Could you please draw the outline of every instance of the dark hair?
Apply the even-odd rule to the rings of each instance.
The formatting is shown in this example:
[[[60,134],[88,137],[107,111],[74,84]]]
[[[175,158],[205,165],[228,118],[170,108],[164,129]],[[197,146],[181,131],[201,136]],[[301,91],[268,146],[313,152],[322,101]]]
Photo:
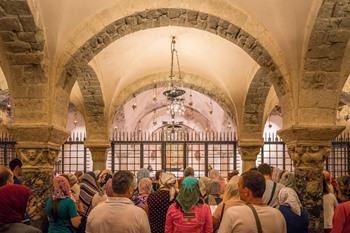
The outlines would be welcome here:
[[[0,187],[7,184],[7,182],[11,176],[12,175],[10,170],[6,167],[4,166],[0,166]]]
[[[261,198],[263,195],[265,191],[266,185],[264,176],[259,172],[257,171],[247,171],[242,174],[243,186],[244,187],[246,187],[252,191],[254,197]]]
[[[165,172],[163,170],[159,170],[157,171],[156,171],[155,175],[155,179],[157,180],[161,179],[160,178],[161,173]]]
[[[9,166],[12,172],[16,167],[18,167],[16,166],[22,167],[23,164],[22,163],[20,159],[16,158],[14,159],[9,162]]]
[[[272,170],[271,166],[265,163],[263,163],[259,165],[257,169],[262,175],[272,175]]]
[[[228,173],[227,177],[227,181],[230,181],[231,178],[235,176],[239,175],[239,171],[237,170],[233,170],[233,171]]]
[[[184,170],[184,177],[193,176],[194,176],[194,169],[191,167],[186,167]]]
[[[323,194],[327,194],[330,193],[330,192],[327,181],[326,180],[325,176],[323,176],[322,180],[323,178]]]
[[[126,193],[132,184],[133,186],[134,180],[134,174],[129,171],[119,171],[115,173],[112,179],[112,188],[114,193],[119,194],[126,194]]]

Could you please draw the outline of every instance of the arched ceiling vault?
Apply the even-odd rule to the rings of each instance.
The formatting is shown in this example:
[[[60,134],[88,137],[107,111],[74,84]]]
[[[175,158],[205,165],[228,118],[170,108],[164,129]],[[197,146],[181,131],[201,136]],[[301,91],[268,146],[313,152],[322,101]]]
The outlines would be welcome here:
[[[287,82],[283,77],[279,69],[267,50],[262,45],[258,40],[241,28],[225,20],[210,14],[184,9],[175,9],[166,8],[162,9],[150,10],[135,13],[127,17],[119,19],[108,25],[91,38],[74,53],[69,61],[65,66],[66,72],[59,81],[57,85],[69,92],[76,77],[93,58],[113,42],[130,33],[149,28],[160,27],[170,25],[175,25],[185,27],[192,27],[216,34],[240,47],[253,59],[262,67],[268,71],[267,77],[271,79],[273,84],[277,86],[278,94],[281,97],[285,97],[284,100],[291,104],[290,98],[286,96],[288,89]],[[97,84],[98,80],[94,79],[94,76],[90,76],[92,82]],[[104,117],[100,117],[102,120]]]
[[[184,87],[188,88],[203,94],[207,96],[217,102],[234,122],[236,122],[237,117],[235,106],[230,97],[222,90],[209,80],[204,79],[198,76],[186,73],[182,74],[183,79],[183,83]],[[115,114],[125,103],[133,98],[133,95],[137,95],[145,91],[154,89],[155,85],[159,88],[162,87],[167,87],[167,79],[168,73],[161,73],[155,74],[140,78],[138,81],[133,83],[126,87],[117,95],[113,99],[112,105],[109,118],[112,120]],[[162,95],[161,93],[158,94]]]

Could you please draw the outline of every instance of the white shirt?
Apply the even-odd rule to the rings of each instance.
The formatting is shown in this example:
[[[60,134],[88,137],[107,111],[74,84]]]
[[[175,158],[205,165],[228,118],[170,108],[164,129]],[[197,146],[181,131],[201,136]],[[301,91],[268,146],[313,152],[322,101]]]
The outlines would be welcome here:
[[[334,214],[335,207],[339,204],[338,203],[334,194],[330,193],[323,195],[323,201],[324,225],[324,229],[332,229],[333,227],[332,222]]]
[[[230,207],[230,208],[225,211],[218,233],[257,233],[258,231],[256,221],[253,214],[252,210],[248,206],[244,205]],[[264,233],[287,233],[286,224],[285,220],[283,216],[278,209],[273,208],[269,206],[259,206],[253,205],[257,212],[261,223],[262,227]]]
[[[95,207],[89,214],[87,222],[86,233],[151,233],[147,215],[145,211],[140,208],[135,206],[131,200],[127,198],[115,197],[109,197],[106,202],[100,204]]]

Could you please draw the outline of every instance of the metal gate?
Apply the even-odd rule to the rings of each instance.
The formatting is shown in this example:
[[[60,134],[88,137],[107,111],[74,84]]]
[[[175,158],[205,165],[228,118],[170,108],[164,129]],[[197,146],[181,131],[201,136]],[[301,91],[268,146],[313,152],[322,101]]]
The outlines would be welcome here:
[[[216,169],[221,171],[223,175],[227,175],[227,173],[237,168],[237,141],[234,133],[220,134],[209,133],[191,134],[182,134],[172,135],[168,132],[160,132],[156,134],[126,133],[116,133],[111,143],[111,153],[109,153],[107,165],[112,171],[121,170],[129,170],[136,173],[140,168],[145,167],[152,171],[163,170],[181,176],[185,167],[190,166],[194,168],[196,176],[208,175],[208,169]]]

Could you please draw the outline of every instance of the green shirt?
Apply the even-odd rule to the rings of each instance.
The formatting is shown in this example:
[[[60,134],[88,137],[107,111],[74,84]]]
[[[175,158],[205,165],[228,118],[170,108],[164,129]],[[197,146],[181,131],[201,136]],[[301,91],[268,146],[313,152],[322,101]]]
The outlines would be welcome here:
[[[75,232],[75,230],[71,224],[70,220],[74,217],[78,216],[77,210],[75,204],[71,198],[67,198],[60,200],[59,199],[58,210],[58,215],[56,219],[53,219],[52,214],[52,210],[51,212],[53,202],[52,198],[49,198],[46,204],[45,208],[45,212],[48,217],[49,221],[49,228],[48,232],[51,233],[70,233]]]

